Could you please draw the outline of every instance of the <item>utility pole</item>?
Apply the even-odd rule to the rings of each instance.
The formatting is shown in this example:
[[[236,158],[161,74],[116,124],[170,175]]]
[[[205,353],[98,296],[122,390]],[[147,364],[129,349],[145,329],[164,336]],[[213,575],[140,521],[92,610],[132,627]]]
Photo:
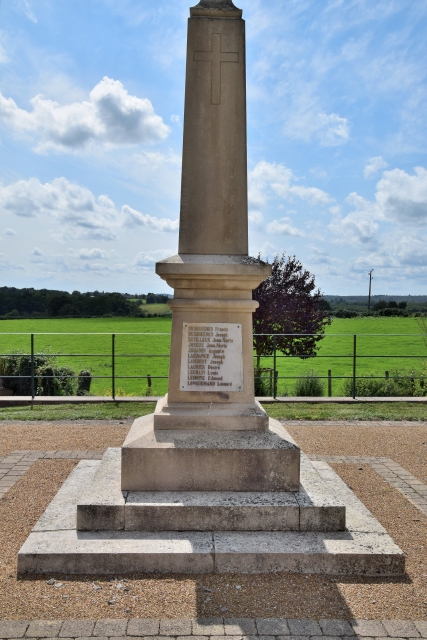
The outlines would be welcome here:
[[[374,270],[375,269],[371,269],[368,273],[369,273],[369,287],[368,306],[368,311],[370,311],[371,299],[372,276],[372,274]]]

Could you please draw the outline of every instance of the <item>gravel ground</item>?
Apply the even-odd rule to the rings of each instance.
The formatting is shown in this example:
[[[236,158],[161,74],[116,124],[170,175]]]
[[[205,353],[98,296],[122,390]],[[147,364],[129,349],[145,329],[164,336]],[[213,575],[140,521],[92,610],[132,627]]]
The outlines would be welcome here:
[[[74,466],[75,462],[62,460],[39,460],[0,501],[1,560],[0,569],[0,619],[50,619],[87,618],[91,619],[137,617],[157,618],[236,617],[419,619],[427,619],[427,519],[369,467],[362,465],[333,465],[336,470],[381,522],[407,555],[407,575],[397,579],[355,578],[304,576],[294,574],[149,577],[145,576],[131,576],[111,582],[107,579],[68,580],[63,576],[55,576],[62,586],[48,585],[46,579],[16,580],[16,555],[34,524]],[[307,453],[354,455],[374,455],[391,457],[425,482],[427,471],[426,455],[427,427],[385,428],[305,426],[286,425]],[[12,449],[37,448],[80,449],[113,446],[121,443],[128,428],[123,425],[100,425],[88,431],[89,425],[58,426],[37,424],[25,431],[24,443],[18,428]],[[5,429],[11,439],[14,425]]]
[[[0,457],[7,455],[15,450],[65,450],[69,451],[76,450],[103,450],[108,447],[117,447],[122,445],[133,421],[133,418],[121,421],[115,420],[66,422],[68,421],[45,422],[15,421],[8,423],[0,422]]]

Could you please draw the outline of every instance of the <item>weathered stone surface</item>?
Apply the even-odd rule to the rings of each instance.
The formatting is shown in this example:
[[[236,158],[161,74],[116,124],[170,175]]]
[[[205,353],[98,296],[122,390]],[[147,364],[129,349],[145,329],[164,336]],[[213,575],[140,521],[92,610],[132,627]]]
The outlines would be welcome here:
[[[31,533],[18,554],[18,573],[22,575],[52,573],[114,575],[120,573],[212,573],[214,569],[212,535],[208,533],[191,532],[183,533],[160,532],[156,533],[132,532],[98,532],[55,531]]]
[[[95,622],[90,620],[65,620],[63,624],[60,632],[58,637],[65,638],[69,638],[88,637],[92,636],[93,630],[94,630]]]
[[[82,460],[71,473],[66,482],[59,490],[55,497],[49,505],[36,524],[33,531],[41,531],[68,530],[76,527],[76,496],[81,495],[91,483],[99,462],[91,460]]]
[[[94,636],[122,637],[126,635],[127,620],[123,619],[105,619],[96,621],[95,627],[93,633]]]
[[[120,473],[121,466],[120,449],[111,448],[107,450],[95,473],[93,480],[85,491],[77,506],[77,530],[82,531],[98,530],[105,531],[119,531],[125,528],[124,510],[125,498],[121,490]]]
[[[136,619],[130,619],[127,629],[127,636],[137,636],[141,637],[146,636],[153,636],[158,635],[159,631],[159,619],[147,619],[140,618]]]
[[[224,625],[225,635],[229,636],[240,635],[256,635],[257,631],[256,627],[255,620],[250,618],[230,618],[228,619],[224,619]]]
[[[305,532],[215,532],[214,537],[216,571],[220,573],[255,573],[284,572],[351,575],[401,575],[404,570],[404,555],[388,536],[374,533],[344,532]]]
[[[186,530],[212,531],[219,530],[299,530],[299,507],[295,496],[289,492],[268,493],[223,492],[128,492],[125,510],[126,529],[135,531]]]
[[[288,621],[287,620],[291,635],[302,636],[315,636],[322,635],[322,631],[319,625],[315,620],[305,619],[290,619]]]
[[[275,636],[279,635],[284,636],[291,634],[286,620],[282,618],[273,618],[265,619],[257,618],[256,623],[258,634],[263,635],[268,635]]]
[[[23,637],[29,624],[29,621],[5,620],[0,620],[0,638],[3,639],[19,638]]]
[[[419,632],[415,626],[411,621],[405,620],[383,620],[382,623],[387,632],[388,635],[393,638],[415,638],[420,636]]]
[[[258,402],[252,404],[238,403],[216,403],[207,410],[205,403],[169,403],[166,396],[161,403],[158,403],[154,417],[154,430],[161,429],[172,430],[181,429],[188,430],[192,429],[222,431],[247,431],[254,430],[267,431],[269,423],[267,414]]]
[[[285,431],[278,421],[270,419],[268,432],[233,432],[173,431],[153,431],[153,414],[135,420],[122,449],[122,490],[127,491],[231,491],[297,491],[299,487],[299,448],[287,439]]]
[[[167,636],[190,636],[192,632],[192,621],[189,619],[161,619],[160,622],[160,635]]]
[[[51,638],[56,637],[59,633],[62,623],[61,621],[38,620],[30,622],[30,623],[27,629],[26,636],[36,638]]]
[[[320,475],[313,464],[302,453],[301,458],[301,481],[300,491],[296,494],[296,498],[300,507],[300,530],[305,531],[336,531],[345,529],[346,508],[343,502],[335,493],[330,491],[325,481]]]
[[[414,621],[414,624],[422,638],[427,638],[427,621],[425,620],[423,621]]]
[[[210,636],[224,636],[224,627],[222,618],[207,618],[205,619],[199,619],[193,620],[192,625],[192,631],[193,635]]]
[[[355,635],[354,630],[348,621],[340,619],[327,619],[325,620],[319,620],[320,626],[324,635],[333,636],[343,636],[347,637]]]
[[[351,625],[354,630],[355,634],[359,637],[383,637],[387,635],[387,633],[384,627],[380,621],[359,619],[355,619],[350,621]]]

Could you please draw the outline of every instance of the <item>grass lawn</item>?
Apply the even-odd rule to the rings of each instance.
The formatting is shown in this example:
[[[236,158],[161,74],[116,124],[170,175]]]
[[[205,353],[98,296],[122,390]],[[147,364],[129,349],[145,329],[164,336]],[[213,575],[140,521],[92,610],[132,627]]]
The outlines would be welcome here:
[[[111,355],[112,333],[116,333],[115,344],[116,392],[129,395],[147,395],[147,374],[152,377],[152,395],[161,395],[167,392],[171,322],[171,318],[95,318],[90,319],[8,320],[0,322],[0,353],[7,353],[18,348],[29,353],[30,336],[21,334],[35,333],[35,351],[61,353],[61,362],[69,364],[78,372],[82,369],[89,369],[94,377],[91,391],[98,396],[111,394],[111,378],[112,368]],[[384,377],[386,371],[415,368],[421,370],[426,368],[427,350],[415,318],[398,318],[370,318],[334,319],[331,326],[327,328],[325,337],[315,358],[306,359],[283,357],[278,353],[277,366],[279,374],[278,395],[293,395],[294,377],[304,375],[310,368],[326,378],[328,370],[332,371],[334,396],[342,395],[342,376],[351,376],[353,363],[353,334],[357,334],[357,376],[372,375]],[[262,367],[273,367],[273,358],[263,358]],[[133,378],[123,380],[119,376],[145,376],[140,380]],[[97,333],[98,335],[82,335],[85,333]],[[82,354],[91,354],[97,357],[89,357]],[[394,334],[415,334],[402,336]],[[48,333],[59,335],[42,335]],[[149,335],[133,335],[141,333]]]
[[[427,422],[427,411],[425,406],[409,403],[390,403],[381,404],[345,405],[317,405],[301,403],[297,404],[275,403],[265,405],[265,409],[270,416],[278,419],[293,420],[399,420],[422,421]],[[153,412],[155,407],[154,403],[118,403],[112,404],[86,405],[70,405],[0,408],[0,421],[20,420],[25,421],[90,420],[115,419],[121,420],[146,415]]]

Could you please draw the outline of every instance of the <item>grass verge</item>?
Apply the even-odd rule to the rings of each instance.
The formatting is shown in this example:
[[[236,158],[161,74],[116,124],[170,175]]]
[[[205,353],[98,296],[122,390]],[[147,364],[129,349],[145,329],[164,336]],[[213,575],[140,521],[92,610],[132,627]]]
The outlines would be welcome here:
[[[53,406],[15,407],[0,408],[0,421],[9,421],[13,420],[28,421],[83,420],[119,420],[138,417],[154,412],[155,407],[155,403],[122,403],[118,402],[114,404],[95,404],[91,405],[79,404],[68,404]]]
[[[276,403],[265,405],[265,408],[271,418],[287,420],[359,420],[368,421],[372,420],[415,421],[427,421],[427,406],[406,402],[389,402],[380,404],[374,403],[369,403],[357,405],[337,404],[298,404]]]

